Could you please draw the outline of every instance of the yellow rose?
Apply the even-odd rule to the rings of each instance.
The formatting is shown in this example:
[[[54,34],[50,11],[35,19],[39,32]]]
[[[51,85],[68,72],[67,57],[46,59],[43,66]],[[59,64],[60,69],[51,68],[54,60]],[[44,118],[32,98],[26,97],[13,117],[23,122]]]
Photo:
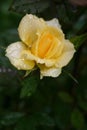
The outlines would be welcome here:
[[[7,47],[6,51],[6,55],[9,59],[12,64],[18,69],[25,70],[30,70],[34,68],[36,66],[38,66],[40,70],[41,78],[44,76],[58,77],[61,72],[61,68],[68,64],[69,62],[72,58],[75,51],[73,44],[68,40],[65,39],[64,34],[61,29],[61,27],[57,19],[55,18],[49,21],[46,21],[33,15],[29,14],[26,14],[22,19],[19,25],[18,30],[21,41],[20,41],[13,43]]]

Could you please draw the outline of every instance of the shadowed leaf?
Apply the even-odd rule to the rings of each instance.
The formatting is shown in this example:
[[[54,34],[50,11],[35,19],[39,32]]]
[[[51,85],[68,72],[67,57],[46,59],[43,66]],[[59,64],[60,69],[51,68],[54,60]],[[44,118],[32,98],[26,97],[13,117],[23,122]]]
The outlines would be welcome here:
[[[85,122],[83,114],[77,109],[74,109],[74,110],[71,115],[71,122],[73,126],[77,129],[80,129],[84,127]]]
[[[17,0],[13,0],[13,2],[10,8],[10,10],[20,13],[27,14],[25,13],[30,13],[35,14],[36,13],[40,13],[49,7],[49,2],[50,4],[49,0],[19,0],[21,1]]]
[[[58,95],[62,101],[66,102],[67,103],[72,103],[73,101],[73,99],[71,95],[70,95],[66,92],[59,92]]]
[[[21,98],[28,96],[31,96],[32,93],[34,93],[38,85],[39,81],[39,76],[37,75],[33,76],[35,75],[31,76],[30,76],[26,78],[22,81],[22,87],[23,85],[21,92],[20,97],[21,95]]]
[[[83,35],[77,36],[75,37],[70,39],[70,41],[74,44],[76,51],[87,39],[87,33],[85,34],[81,34]]]

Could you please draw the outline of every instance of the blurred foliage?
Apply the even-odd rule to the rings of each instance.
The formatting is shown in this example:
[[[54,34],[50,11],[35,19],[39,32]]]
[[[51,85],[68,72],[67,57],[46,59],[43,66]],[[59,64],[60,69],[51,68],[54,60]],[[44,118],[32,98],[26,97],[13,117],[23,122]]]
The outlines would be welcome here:
[[[29,13],[29,12],[33,14],[35,14],[37,12],[38,13],[43,12],[47,7],[48,9],[50,1],[46,0],[19,0],[21,1],[17,0],[14,0],[10,8],[11,10],[21,13],[25,13],[23,14],[28,13]]]
[[[84,34],[79,36],[77,36],[75,37],[70,39],[71,42],[73,43],[76,50],[79,49],[79,48],[81,45],[82,44],[87,40],[87,33]]]
[[[8,0],[5,1],[1,0],[0,3],[0,23],[1,21],[0,28],[0,130],[40,130],[38,129],[45,130],[87,130],[87,7],[83,7],[72,5],[69,1],[55,0],[12,0],[14,1]],[[5,50],[8,45],[13,42],[19,40],[18,36],[17,29],[19,22],[22,16],[27,13],[32,13],[47,20],[57,16],[61,24],[66,37],[70,39],[74,44],[77,50],[77,51],[73,59],[66,68],[65,66],[63,73],[57,78],[44,78],[41,80],[39,80],[39,74],[38,70],[31,72],[29,76],[24,78],[25,72],[23,71],[19,71],[11,65],[9,61],[5,56]]]

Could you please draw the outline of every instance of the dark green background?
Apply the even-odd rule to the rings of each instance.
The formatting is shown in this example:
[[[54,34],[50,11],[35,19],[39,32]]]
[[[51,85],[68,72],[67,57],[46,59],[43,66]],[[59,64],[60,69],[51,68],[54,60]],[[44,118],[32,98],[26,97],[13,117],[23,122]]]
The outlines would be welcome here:
[[[25,73],[24,71],[19,71],[11,65],[9,61],[5,56],[5,50],[8,45],[15,41],[19,40],[17,29],[19,23],[23,15],[27,13],[31,13],[35,14],[40,17],[42,17],[46,20],[51,19],[54,17],[58,18],[61,24],[66,37],[71,38],[75,36],[85,34],[87,31],[87,7],[80,7],[71,5],[68,1],[56,0],[34,0],[30,0],[30,4],[28,0],[14,0],[14,3],[10,0],[1,0],[0,3],[0,130],[87,130],[87,41],[86,39],[78,49],[74,57],[68,66],[64,67],[62,73],[59,77],[55,78],[43,78],[41,81],[39,78],[39,72],[38,70],[31,73],[28,77],[24,78],[23,77]]]

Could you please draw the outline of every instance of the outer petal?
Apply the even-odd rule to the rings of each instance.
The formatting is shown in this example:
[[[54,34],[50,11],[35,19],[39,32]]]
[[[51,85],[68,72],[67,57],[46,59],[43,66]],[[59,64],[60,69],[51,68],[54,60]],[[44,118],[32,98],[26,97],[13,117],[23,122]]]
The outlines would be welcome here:
[[[12,43],[11,46],[10,44],[6,50],[6,55],[9,59],[12,64],[18,69],[27,70],[29,70],[33,68],[35,64],[34,61],[29,60],[25,59],[24,60],[21,54],[23,50],[26,50],[26,46],[21,42],[15,42],[17,43]]]
[[[28,60],[32,60],[36,62],[36,64],[45,64],[46,67],[50,67],[54,65],[56,61],[55,59],[42,59],[34,55],[28,50],[24,50],[22,53],[23,58],[27,59]]]
[[[40,72],[41,76],[40,74],[41,80],[44,76],[53,77],[58,77],[59,76],[61,72],[61,68],[57,68],[53,67],[48,68],[43,65],[41,65],[39,66],[40,70]]]
[[[28,15],[27,13],[22,19],[19,25],[18,29],[19,35],[22,41],[29,46],[31,46],[32,42],[36,41],[38,35],[38,31],[40,31],[40,32],[47,26],[46,22],[42,19],[30,14]]]
[[[61,29],[61,26],[57,18],[53,18],[52,20],[46,21],[49,26],[55,27],[59,29]]]
[[[64,40],[64,47],[62,55],[57,59],[57,63],[56,66],[60,68],[67,65],[72,58],[75,52],[74,45],[68,40]]]

